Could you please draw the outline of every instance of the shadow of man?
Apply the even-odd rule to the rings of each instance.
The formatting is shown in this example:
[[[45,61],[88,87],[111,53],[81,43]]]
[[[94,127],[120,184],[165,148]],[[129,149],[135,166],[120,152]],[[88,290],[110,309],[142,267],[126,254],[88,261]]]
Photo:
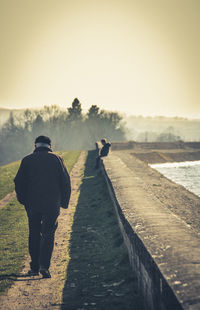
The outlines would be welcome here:
[[[111,310],[124,309],[132,309],[134,303],[137,310],[142,309],[137,289],[136,279],[132,273],[129,262],[127,250],[124,245],[114,208],[110,199],[106,185],[102,173],[96,171],[93,164],[96,156],[96,151],[89,151],[87,157],[83,179],[80,189],[80,193],[75,213],[70,242],[70,259],[67,270],[67,279],[63,291],[62,310],[93,309],[107,309]]]

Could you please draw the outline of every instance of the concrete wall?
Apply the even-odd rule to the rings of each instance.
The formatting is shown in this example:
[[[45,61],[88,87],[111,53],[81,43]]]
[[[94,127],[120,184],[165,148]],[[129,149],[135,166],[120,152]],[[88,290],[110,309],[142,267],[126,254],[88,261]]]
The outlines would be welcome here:
[[[139,291],[143,294],[144,302],[144,308],[148,310],[179,310],[183,309],[176,297],[163,276],[160,272],[156,264],[146,248],[127,220],[125,218],[116,198],[112,185],[108,177],[104,166],[102,161],[101,165],[101,169],[105,177],[106,182],[108,186],[109,193],[116,211],[117,216],[120,229],[124,239],[129,255],[130,264],[134,273],[137,275]]]
[[[107,183],[108,189],[115,208],[120,228],[126,245],[128,250],[131,267],[137,276],[139,289],[144,299],[144,307],[148,310],[177,310],[181,309],[190,310],[196,310],[200,309],[200,241],[198,236],[181,220],[172,214],[170,211],[163,208],[158,203],[152,202],[150,197],[136,185],[139,182],[113,151],[108,157],[102,159],[101,164],[101,169]]]

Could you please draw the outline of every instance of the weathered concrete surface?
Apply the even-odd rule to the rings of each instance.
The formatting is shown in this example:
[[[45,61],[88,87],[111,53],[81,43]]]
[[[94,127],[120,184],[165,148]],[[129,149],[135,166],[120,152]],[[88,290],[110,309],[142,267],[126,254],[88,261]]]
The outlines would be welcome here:
[[[109,156],[103,159],[103,167],[111,196],[115,205],[118,216],[120,226],[129,251],[129,255],[132,267],[138,274],[139,283],[140,287],[143,292],[147,309],[188,309],[192,310],[200,309],[200,242],[197,231],[193,230],[191,226],[187,225],[185,221],[165,207],[163,207],[163,203],[148,190],[143,185],[143,179],[134,171],[133,166],[129,165],[135,158],[126,153],[112,152]],[[183,189],[180,187],[180,194]]]

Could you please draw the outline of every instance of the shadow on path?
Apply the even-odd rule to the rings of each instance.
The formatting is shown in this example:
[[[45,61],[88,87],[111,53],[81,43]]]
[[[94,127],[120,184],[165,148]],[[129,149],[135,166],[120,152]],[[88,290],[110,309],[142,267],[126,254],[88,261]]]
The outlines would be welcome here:
[[[108,310],[128,310],[133,309],[142,310],[141,299],[137,289],[137,280],[131,270],[126,249],[120,232],[114,208],[110,199],[104,179],[100,171],[94,169],[96,152],[89,150],[84,173],[80,190],[80,194],[74,218],[70,242],[69,241],[70,253],[70,259],[67,270],[67,278],[63,292],[62,310],[101,309]]]
[[[2,274],[0,277],[0,281],[6,280],[19,281],[34,281],[43,279],[43,277],[39,276],[37,278],[29,276],[31,275],[25,274],[18,274],[13,273],[9,274]]]

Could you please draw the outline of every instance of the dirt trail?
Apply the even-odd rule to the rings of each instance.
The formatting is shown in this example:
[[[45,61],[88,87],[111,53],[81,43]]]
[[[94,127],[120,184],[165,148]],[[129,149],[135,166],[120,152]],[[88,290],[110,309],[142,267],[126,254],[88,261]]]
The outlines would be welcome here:
[[[82,152],[71,173],[72,190],[72,194],[68,210],[61,209],[61,213],[59,217],[59,223],[57,231],[56,230],[55,245],[50,270],[52,275],[52,279],[44,279],[40,276],[34,277],[26,277],[25,275],[29,267],[29,257],[26,258],[23,270],[20,276],[16,278],[16,281],[13,286],[9,289],[8,293],[0,298],[0,309],[5,310],[21,310],[32,309],[37,310],[48,309],[60,309],[62,302],[62,294],[65,281],[65,274],[68,261],[67,252],[67,247],[70,236],[71,225],[69,225],[72,220],[74,207],[76,204],[78,199],[79,187],[86,157],[86,153]]]
[[[8,193],[4,198],[0,200],[0,209],[4,207],[6,205],[11,202],[11,201],[15,196],[15,192],[11,192],[13,193]]]

